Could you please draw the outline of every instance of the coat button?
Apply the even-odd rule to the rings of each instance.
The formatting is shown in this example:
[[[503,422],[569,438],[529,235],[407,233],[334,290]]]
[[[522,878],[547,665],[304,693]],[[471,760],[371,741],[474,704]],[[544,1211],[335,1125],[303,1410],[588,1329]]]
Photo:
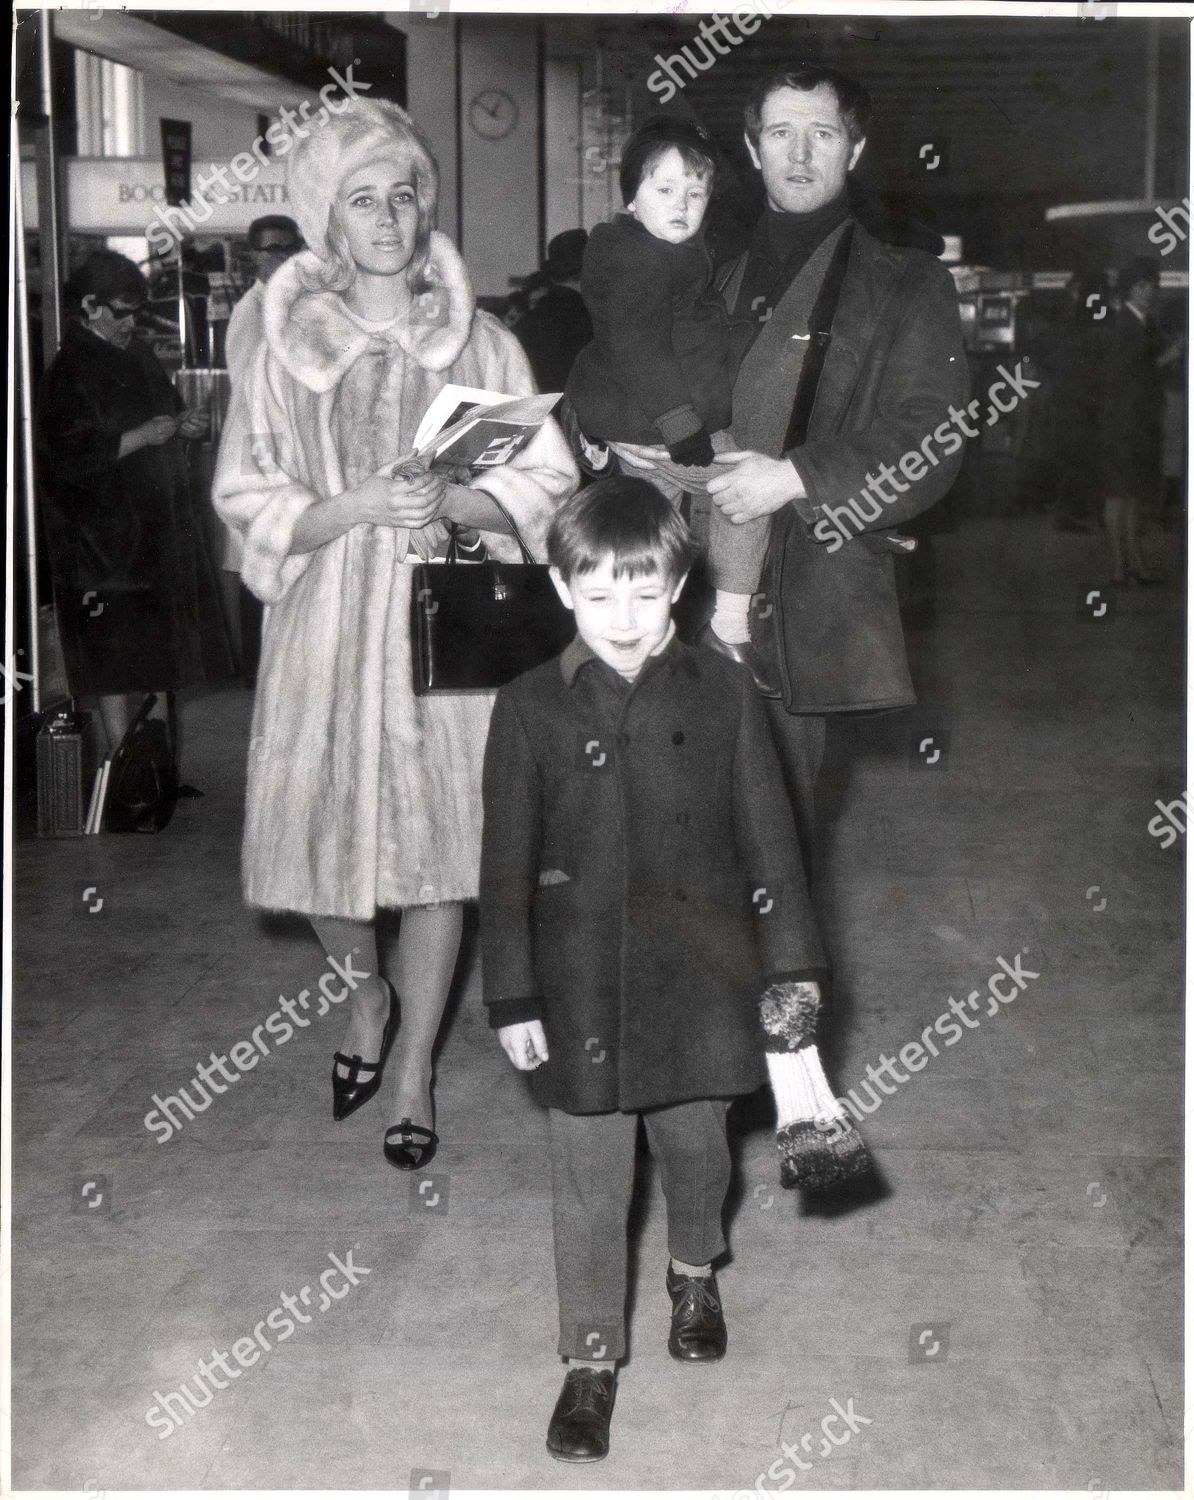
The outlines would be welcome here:
[[[689,813],[682,811],[677,814],[676,821],[680,826],[687,826],[689,823]]]
[[[629,734],[623,731],[617,735],[617,743],[623,747],[629,746],[630,742],[630,738]]]
[[[672,734],[672,743],[677,746],[684,744],[685,737],[682,731],[678,730]]]
[[[674,894],[676,902],[683,902],[687,899],[685,890],[677,889]]]

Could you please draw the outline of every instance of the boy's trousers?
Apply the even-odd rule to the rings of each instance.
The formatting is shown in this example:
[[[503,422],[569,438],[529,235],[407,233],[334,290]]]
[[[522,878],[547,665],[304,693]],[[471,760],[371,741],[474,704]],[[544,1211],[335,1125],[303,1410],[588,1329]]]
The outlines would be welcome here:
[[[560,1323],[559,1351],[564,1357],[614,1360],[624,1357],[628,1251],[627,1218],[633,1187],[638,1114],[617,1112],[574,1116],[553,1108],[549,1110],[555,1256]],[[726,1249],[721,1221],[732,1168],[725,1127],[729,1100],[715,1098],[662,1107],[642,1113],[651,1150],[659,1165],[667,1207],[668,1249],[674,1258],[691,1265],[707,1264]],[[660,1266],[657,1275],[661,1286],[666,1267]]]

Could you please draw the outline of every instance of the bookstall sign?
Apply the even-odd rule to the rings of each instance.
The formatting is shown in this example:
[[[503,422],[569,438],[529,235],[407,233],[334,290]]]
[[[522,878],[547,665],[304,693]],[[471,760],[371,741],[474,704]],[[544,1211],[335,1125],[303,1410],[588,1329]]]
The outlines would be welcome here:
[[[168,211],[164,170],[161,160],[117,158],[66,159],[66,214],[68,227],[74,233],[119,236],[145,236],[148,223],[155,222],[154,207]],[[203,201],[193,234],[200,236],[245,235],[252,221],[265,214],[286,212],[285,162],[270,162],[259,167],[251,184],[240,184],[226,171],[227,188],[214,181],[211,187],[194,195]],[[26,229],[37,229],[36,164],[22,161],[23,197]],[[193,172],[196,183],[211,181],[209,164],[204,163]]]

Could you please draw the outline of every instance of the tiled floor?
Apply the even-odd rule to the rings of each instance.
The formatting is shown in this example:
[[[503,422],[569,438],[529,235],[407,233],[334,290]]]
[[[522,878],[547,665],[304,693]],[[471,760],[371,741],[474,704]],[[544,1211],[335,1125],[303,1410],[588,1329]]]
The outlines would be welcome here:
[[[1101,577],[1096,542],[1056,536],[1037,520],[976,522],[942,539],[938,621],[910,638],[922,702],[915,712],[843,725],[836,743],[851,765],[824,895],[840,969],[830,1050],[839,1087],[851,1086],[1017,953],[1040,978],[910,1079],[863,1125],[887,1190],[838,1213],[782,1193],[763,1106],[738,1106],[731,1263],[720,1275],[732,1339],[722,1366],[685,1369],[667,1359],[662,1203],[656,1182],[644,1180],[632,1359],[621,1375],[611,1457],[599,1468],[558,1466],[543,1453],[544,1428],[558,1386],[544,1124],[481,1021],[475,964],[463,964],[439,1062],[435,1211],[381,1159],[379,1105],[334,1126],[327,1077],[340,1019],[315,1020],[163,1145],[143,1124],[153,1094],[176,1091],[213,1048],[224,1053],[325,968],[302,922],[258,919],[239,903],[237,859],[249,699],[233,690],[190,701],[188,775],[205,789],[160,837],[21,844],[16,855],[13,1270],[14,1485],[19,1488],[405,1488],[433,1470],[454,1487],[742,1489],[784,1481],[780,1438],[804,1457],[793,1488],[1060,1487],[1083,1491],[1181,1486],[1182,837],[1166,850],[1147,823],[1183,790],[1182,599],[1177,587],[1121,594],[1099,619],[1082,602]],[[146,1409],[310,1284],[309,1320],[166,1436],[146,1422]],[[370,1275],[320,1312],[318,1273],[348,1251]],[[823,1456],[820,1423],[836,1402],[859,1413],[856,1434]],[[931,734],[946,750],[931,767],[918,764],[915,748]],[[92,916],[79,898],[91,885],[105,904]]]

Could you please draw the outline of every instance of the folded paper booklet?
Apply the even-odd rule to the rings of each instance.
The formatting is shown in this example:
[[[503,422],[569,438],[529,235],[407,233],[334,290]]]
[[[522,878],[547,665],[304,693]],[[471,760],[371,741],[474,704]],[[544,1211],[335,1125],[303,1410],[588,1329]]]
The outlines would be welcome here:
[[[531,439],[547,419],[563,393],[517,397],[497,392],[448,384],[440,391],[420,423],[414,442],[415,451],[430,467],[481,469],[508,463]]]

